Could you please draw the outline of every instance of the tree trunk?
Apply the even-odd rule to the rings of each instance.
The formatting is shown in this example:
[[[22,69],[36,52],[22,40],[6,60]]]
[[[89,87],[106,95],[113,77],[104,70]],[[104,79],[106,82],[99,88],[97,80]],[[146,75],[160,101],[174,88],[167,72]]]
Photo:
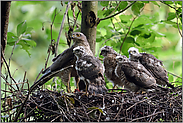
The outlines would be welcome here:
[[[1,4],[1,53],[5,53],[4,52],[7,42],[7,34],[9,19],[9,15],[11,3],[11,1],[2,1]],[[1,69],[2,67],[3,61],[1,56],[1,58]]]
[[[97,20],[97,13],[98,1],[83,1],[82,4],[82,17],[81,28],[81,32],[86,35],[87,38],[90,45],[91,51],[92,49],[93,54],[95,54],[95,50],[96,38]]]

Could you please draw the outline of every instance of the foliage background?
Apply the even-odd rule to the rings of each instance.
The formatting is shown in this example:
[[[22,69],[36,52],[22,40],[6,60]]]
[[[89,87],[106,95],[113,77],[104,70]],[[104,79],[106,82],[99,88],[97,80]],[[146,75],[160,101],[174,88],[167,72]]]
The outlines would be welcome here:
[[[170,72],[182,77],[182,37],[180,36],[178,28],[176,23],[178,19],[180,31],[182,32],[182,15],[177,19],[176,17],[175,10],[160,2],[152,1],[151,2],[145,1],[139,1],[136,3],[126,11],[112,18],[105,20],[101,21],[97,27],[96,52],[95,56],[98,56],[98,53],[101,47],[105,45],[112,46],[118,52],[120,52],[120,47],[124,39],[126,34],[128,34],[123,45],[121,54],[128,56],[127,51],[129,47],[133,46],[138,48],[140,52],[144,52],[151,53],[159,59],[163,61],[165,68]],[[57,39],[60,26],[66,8],[66,4],[63,1],[63,7],[60,1],[12,1],[11,6],[9,22],[8,35],[8,44],[5,50],[5,56],[7,61],[11,55],[12,50],[15,40],[12,40],[12,35],[17,35],[17,28],[18,24],[26,21],[27,28],[26,33],[29,33],[25,37],[31,41],[24,43],[19,42],[15,47],[10,64],[11,72],[13,76],[16,80],[20,82],[23,80],[24,72],[27,71],[27,78],[30,85],[32,85],[41,69],[44,69],[45,64],[47,56],[47,51],[51,41],[51,30],[50,25],[53,19],[55,12],[55,8],[57,8],[57,12],[61,10],[56,17],[52,32],[53,36],[53,39]],[[103,1],[98,3],[98,17],[103,18],[110,14],[115,8],[119,2],[113,1]],[[61,36],[58,53],[63,52],[68,46],[66,41],[65,32],[68,32],[69,26],[66,19],[64,29]],[[177,1],[173,2],[169,1],[166,3],[172,6],[180,7],[181,9],[179,9],[182,13],[182,1]],[[125,8],[131,2],[122,1],[116,11],[120,11],[120,10]],[[78,27],[75,27],[74,31],[80,31],[81,12],[77,20]],[[169,81],[174,82],[178,80],[178,78],[169,74]],[[59,78],[57,81],[58,86],[57,87],[59,91],[61,86],[66,87],[59,81],[62,81]],[[69,9],[69,13],[70,21],[73,22],[73,18],[71,9]],[[46,87],[51,88],[52,81],[46,82]],[[107,82],[107,88],[112,88],[112,83]],[[52,55],[48,62],[48,67],[52,62],[51,60],[54,56]],[[73,90],[75,89],[74,82],[72,79],[71,85]],[[3,66],[2,71],[3,74],[7,74],[7,72]],[[4,88],[4,84],[5,83],[1,82],[1,87]],[[75,15],[79,11],[77,7],[75,13]],[[130,26],[135,16],[136,18],[131,26]],[[175,83],[180,85],[181,83]]]

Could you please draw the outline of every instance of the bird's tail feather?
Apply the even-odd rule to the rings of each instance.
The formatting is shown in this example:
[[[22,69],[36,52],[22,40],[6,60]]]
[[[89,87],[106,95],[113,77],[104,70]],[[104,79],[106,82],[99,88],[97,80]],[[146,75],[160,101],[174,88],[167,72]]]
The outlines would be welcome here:
[[[34,91],[35,90],[40,86],[41,86],[48,81],[57,74],[61,71],[62,71],[69,68],[69,67],[73,67],[73,65],[71,65],[69,66],[53,72],[50,71],[52,70],[48,70],[44,73],[46,74],[42,74],[44,75],[30,87],[30,92]]]

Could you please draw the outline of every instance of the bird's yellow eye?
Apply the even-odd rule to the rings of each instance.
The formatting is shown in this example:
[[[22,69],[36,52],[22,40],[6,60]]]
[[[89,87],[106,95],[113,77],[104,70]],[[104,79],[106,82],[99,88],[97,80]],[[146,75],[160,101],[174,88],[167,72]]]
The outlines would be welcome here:
[[[75,37],[74,33],[72,36],[73,37]]]
[[[80,37],[80,34],[76,34],[77,37]]]

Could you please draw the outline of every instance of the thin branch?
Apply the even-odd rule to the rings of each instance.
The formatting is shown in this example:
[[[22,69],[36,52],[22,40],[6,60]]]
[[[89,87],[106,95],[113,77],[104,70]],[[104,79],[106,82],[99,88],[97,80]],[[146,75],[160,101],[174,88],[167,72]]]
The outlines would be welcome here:
[[[182,37],[182,34],[180,30],[178,22],[178,18],[177,11],[175,11],[177,23],[178,30],[181,37]],[[175,1],[174,4],[175,8],[176,7],[175,5]],[[175,9],[175,10],[176,10],[177,9]]]
[[[63,28],[66,16],[71,2],[70,0],[67,5],[65,13],[64,12],[64,17],[63,17],[60,29],[59,34],[57,40],[56,45],[55,58],[57,56],[58,48],[58,46],[61,35]]]
[[[127,37],[127,36],[129,33],[131,29],[131,27],[133,23],[138,16],[137,16],[135,17],[134,17],[129,27],[129,29],[126,35],[125,34],[125,38],[124,38],[122,43],[120,47],[120,53],[122,49],[122,47],[123,45]],[[145,5],[140,12],[141,13],[144,9]],[[140,15],[140,14],[139,13],[139,15]]]
[[[172,75],[182,79],[182,77],[172,73],[168,71],[168,73]]]
[[[20,90],[17,84],[16,83],[15,79],[11,76],[10,70],[8,65],[4,56],[4,54],[1,50],[1,56],[3,59],[6,65],[8,72],[8,73],[10,77],[14,82],[15,83],[18,90],[19,91]]]
[[[171,5],[168,4],[163,1],[159,1],[162,3],[170,7],[171,8],[172,8],[177,11],[181,13],[183,12],[181,12],[178,10],[176,10],[176,8],[171,6]]]
[[[149,117],[156,115],[160,113],[164,113],[165,111],[164,110],[159,112],[146,116],[137,118],[130,121],[131,122],[141,119]]]
[[[19,42],[22,36],[19,37],[19,38],[15,43],[12,50],[9,60],[9,67],[10,65],[10,61],[13,54],[13,52],[17,43]]]
[[[131,27],[133,23],[138,16],[134,17],[130,25],[127,33],[126,34],[120,47],[120,53],[122,49],[122,47],[123,45],[127,37],[127,36],[131,30]]]
[[[101,19],[99,19],[100,21],[108,19],[113,17],[125,11],[126,10],[134,4],[137,2],[135,1],[128,6],[122,10],[117,13],[113,15],[111,15]]]

